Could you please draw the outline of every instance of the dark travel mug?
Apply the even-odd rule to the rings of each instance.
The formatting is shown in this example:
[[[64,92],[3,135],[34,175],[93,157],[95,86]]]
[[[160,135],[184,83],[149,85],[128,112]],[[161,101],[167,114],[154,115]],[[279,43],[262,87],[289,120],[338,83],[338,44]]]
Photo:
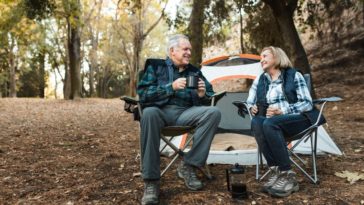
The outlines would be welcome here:
[[[187,76],[186,81],[187,81],[186,83],[186,87],[192,89],[196,89],[198,88],[198,84],[199,78],[197,75],[189,75],[191,76]]]
[[[258,111],[256,115],[259,116],[261,116],[266,117],[267,109],[269,105],[268,103],[265,103],[261,104],[257,104]]]

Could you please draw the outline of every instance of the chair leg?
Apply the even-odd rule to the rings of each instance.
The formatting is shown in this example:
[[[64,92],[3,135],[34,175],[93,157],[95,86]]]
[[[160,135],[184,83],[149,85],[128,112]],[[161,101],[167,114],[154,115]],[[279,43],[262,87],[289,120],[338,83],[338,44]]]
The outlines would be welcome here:
[[[206,164],[203,169],[203,167],[198,167],[198,168],[202,173],[208,180],[212,180],[216,178],[212,175],[208,166],[208,164]]]
[[[295,158],[296,156],[296,160],[297,159],[304,165],[308,164],[300,157],[295,153],[294,153],[293,149],[288,149],[288,150],[292,157],[292,154]]]
[[[138,153],[140,156],[139,165],[140,165],[139,169],[140,167],[140,172],[142,172],[142,159],[143,161],[142,156],[142,149],[141,140],[139,136],[139,153]]]
[[[302,159],[293,152],[293,150],[289,149],[289,152],[292,154],[290,158],[290,161],[314,184],[318,184],[319,182],[317,174],[317,166],[316,162],[317,150],[317,129],[315,132],[311,133],[310,139],[311,149],[311,155],[312,163],[313,175],[310,174],[304,169],[295,161],[294,161],[292,157],[294,156],[295,157],[304,164],[305,164]]]
[[[161,154],[168,145],[168,143],[165,143],[165,144],[161,150],[160,151]],[[170,142],[172,142],[172,140],[173,140],[175,136],[172,136],[169,140],[166,138],[164,138]]]
[[[259,173],[259,168],[261,160],[260,161],[261,156],[259,146],[257,149],[257,155],[256,170],[256,180],[259,180],[259,176],[260,178]]]
[[[161,172],[161,177],[165,174],[176,161],[178,158],[183,156],[184,154],[184,152],[183,152],[190,143],[192,142],[193,138],[193,137],[188,138],[183,148],[181,149],[178,148],[172,143],[164,136],[162,135],[161,137],[166,144],[172,148],[175,152],[173,159],[169,162],[165,169]]]
[[[179,154],[176,154],[169,164],[167,166],[161,173],[161,177],[167,172],[165,171],[169,171],[168,170],[175,162],[180,156]]]
[[[256,168],[256,180],[261,181],[272,171],[269,168],[261,177],[260,174],[260,169],[264,170],[263,169],[263,165],[264,167],[263,161],[263,157],[262,153],[259,148],[258,146],[258,152]]]
[[[161,137],[166,144],[167,145],[171,147],[175,152],[178,152],[179,150],[179,148],[178,148],[169,140],[164,136],[162,135]]]
[[[314,134],[312,134],[314,137],[314,139],[310,141],[313,141],[313,145],[311,142],[312,154],[312,162],[313,172],[314,182],[316,185],[318,181],[317,170],[316,158],[317,150],[317,129]]]

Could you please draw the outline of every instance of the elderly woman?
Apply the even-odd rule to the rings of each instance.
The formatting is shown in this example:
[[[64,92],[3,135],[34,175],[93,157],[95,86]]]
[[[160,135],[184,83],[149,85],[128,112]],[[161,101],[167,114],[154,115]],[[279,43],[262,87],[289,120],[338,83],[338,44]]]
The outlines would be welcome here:
[[[288,152],[286,147],[285,136],[292,136],[299,133],[311,125],[311,119],[304,112],[310,113],[313,109],[312,98],[302,74],[293,68],[291,63],[284,51],[277,47],[270,46],[263,49],[261,53],[261,64],[265,72],[255,79],[249,93],[247,101],[248,106],[253,116],[251,127],[258,145],[264,156],[271,170],[271,175],[266,183],[262,187],[263,191],[267,192],[274,196],[283,197],[287,196],[299,190],[299,186],[296,179],[296,175],[291,169]]]

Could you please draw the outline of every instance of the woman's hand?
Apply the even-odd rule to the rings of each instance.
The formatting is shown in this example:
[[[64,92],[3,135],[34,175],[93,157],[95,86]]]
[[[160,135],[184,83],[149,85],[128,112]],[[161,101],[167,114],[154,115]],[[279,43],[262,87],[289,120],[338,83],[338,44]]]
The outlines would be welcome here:
[[[280,115],[284,113],[280,110],[281,109],[275,107],[269,106],[267,110],[266,117],[273,117],[271,116]]]
[[[258,107],[255,105],[253,105],[250,109],[251,114],[254,116],[256,115],[258,111]]]

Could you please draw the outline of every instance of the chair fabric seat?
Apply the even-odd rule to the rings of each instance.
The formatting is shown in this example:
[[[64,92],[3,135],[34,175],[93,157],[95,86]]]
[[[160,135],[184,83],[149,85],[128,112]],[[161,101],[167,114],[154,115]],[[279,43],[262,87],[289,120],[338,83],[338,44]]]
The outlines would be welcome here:
[[[163,128],[162,129],[162,134],[165,136],[172,136],[181,135],[186,133],[190,133],[194,128],[195,130],[195,126],[168,126]]]

